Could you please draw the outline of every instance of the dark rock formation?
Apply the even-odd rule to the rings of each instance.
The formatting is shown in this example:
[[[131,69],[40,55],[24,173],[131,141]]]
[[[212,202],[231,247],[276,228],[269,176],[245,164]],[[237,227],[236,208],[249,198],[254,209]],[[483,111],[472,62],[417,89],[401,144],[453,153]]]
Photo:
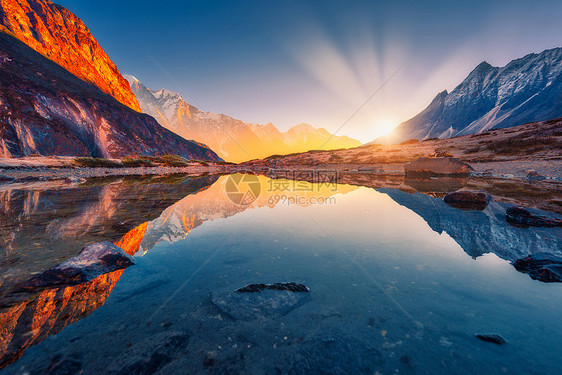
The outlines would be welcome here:
[[[302,284],[290,282],[288,283],[261,284],[250,284],[244,287],[237,290],[237,292],[243,293],[254,292],[259,292],[266,289],[271,290],[282,290],[294,292],[309,292],[309,288]]]
[[[544,282],[562,282],[562,258],[553,254],[543,253],[537,253],[516,261],[513,264],[516,269],[521,272],[528,273],[531,278]]]
[[[83,81],[12,36],[0,31],[0,157],[16,157],[34,154],[49,155],[119,158],[129,155],[145,155],[176,154],[188,159],[211,160],[221,160],[214,152],[198,143],[186,140],[160,126],[152,117],[137,112],[120,103],[113,97],[104,93],[97,87]]]
[[[118,69],[98,43],[84,23],[71,12],[62,6],[47,0],[0,0],[0,31],[2,26],[30,47],[58,64],[85,82],[92,83],[102,91],[112,96],[120,102],[136,111],[140,111],[140,107],[127,82],[121,75]]]
[[[447,194],[444,198],[445,203],[453,207],[463,209],[472,209],[481,210],[485,209],[488,204],[492,199],[491,195],[483,191],[477,191],[462,190],[453,192]]]
[[[433,158],[427,157],[423,157],[405,165],[406,176],[410,177],[446,176],[467,176],[474,170],[470,165],[452,157],[437,157]]]
[[[475,336],[479,339],[486,342],[490,342],[495,344],[502,345],[506,343],[506,341],[504,338],[497,334],[476,334]]]
[[[506,218],[507,222],[513,225],[526,227],[530,226],[539,227],[562,227],[562,220],[548,217],[531,214],[528,210],[520,207],[511,207],[506,210]]]
[[[40,288],[59,285],[74,285],[90,281],[103,274],[127,267],[134,264],[134,259],[120,248],[107,241],[86,246],[78,255],[34,277],[21,285],[22,289],[27,289]]]

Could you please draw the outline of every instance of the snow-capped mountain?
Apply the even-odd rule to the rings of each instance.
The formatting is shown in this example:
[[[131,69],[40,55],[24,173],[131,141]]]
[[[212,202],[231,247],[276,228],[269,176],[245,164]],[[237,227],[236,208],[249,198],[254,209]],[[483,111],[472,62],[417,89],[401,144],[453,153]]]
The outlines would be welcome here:
[[[444,91],[438,94],[427,108],[411,119],[401,124],[388,136],[377,139],[374,143],[383,143],[398,142],[412,138],[423,139],[436,137],[443,138],[483,132],[492,129],[505,128],[531,122],[548,120],[562,116],[562,48],[555,48],[514,60],[503,67],[495,67],[483,61],[470,73],[466,79],[451,92]]]
[[[327,130],[322,128],[317,129],[307,124],[301,124],[294,127],[285,132],[281,132],[271,123],[264,125],[247,123],[226,115],[202,111],[186,102],[179,94],[165,89],[157,90],[151,90],[134,77],[130,75],[123,75],[129,82],[143,112],[152,116],[164,127],[187,139],[198,141],[208,146],[216,152],[225,160],[235,162],[240,162],[269,156],[275,154],[286,154],[322,148],[327,149],[334,149],[355,147],[360,145],[360,141],[344,136],[332,136]]]

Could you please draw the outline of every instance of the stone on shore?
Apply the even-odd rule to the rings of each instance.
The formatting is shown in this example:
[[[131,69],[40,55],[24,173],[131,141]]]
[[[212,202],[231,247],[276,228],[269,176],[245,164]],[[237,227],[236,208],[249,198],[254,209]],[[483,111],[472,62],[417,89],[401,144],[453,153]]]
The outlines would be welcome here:
[[[58,265],[35,276],[21,285],[22,288],[27,289],[40,288],[61,285],[74,285],[90,281],[103,274],[128,267],[134,264],[134,259],[120,248],[107,241],[104,241],[86,246],[79,254]]]
[[[452,157],[423,157],[405,165],[405,170],[406,176],[414,177],[416,176],[420,177],[443,176],[468,176],[474,170],[470,165]]]
[[[447,194],[444,198],[445,203],[453,207],[463,209],[467,209],[482,210],[487,207],[488,203],[492,201],[491,195],[483,191],[460,190],[453,192]]]

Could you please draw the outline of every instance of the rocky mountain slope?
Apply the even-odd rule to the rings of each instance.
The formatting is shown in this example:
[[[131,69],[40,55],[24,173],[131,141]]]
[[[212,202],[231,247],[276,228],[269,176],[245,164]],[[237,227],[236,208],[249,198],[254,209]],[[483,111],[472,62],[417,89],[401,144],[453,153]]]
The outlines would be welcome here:
[[[503,67],[495,67],[485,62],[478,65],[459,86],[449,93],[445,91],[438,94],[426,109],[413,118],[399,125],[389,136],[379,138],[372,143],[396,143],[409,139],[445,138],[462,135],[478,133],[492,129],[500,129],[531,122],[548,120],[562,116],[562,48],[555,48],[514,60]]]
[[[140,111],[138,103],[131,91],[128,83],[121,75],[115,65],[101,47],[82,21],[67,9],[48,0],[0,0],[0,29],[7,30],[33,49],[60,65],[82,80],[94,84],[104,92],[111,95],[122,103],[135,110]]]
[[[276,156],[244,163],[248,166],[307,166],[315,168],[321,167],[342,169],[351,168],[357,168],[358,164],[368,165],[373,168],[382,167],[386,164],[403,164],[437,152],[442,153],[446,152],[457,158],[471,164],[486,163],[516,162],[522,165],[526,162],[534,164],[537,169],[543,161],[551,165],[556,176],[560,175],[560,160],[562,160],[562,118],[547,121],[531,123],[509,128],[492,130],[476,134],[444,139],[410,140],[398,144],[390,145],[373,144],[344,150],[322,150],[283,156]]]
[[[157,90],[150,90],[133,76],[124,75],[129,80],[132,89],[140,104],[142,111],[152,116],[164,127],[188,139],[193,139],[207,145],[218,153],[225,160],[236,162],[246,161],[251,159],[260,158],[275,154],[286,154],[306,151],[319,148],[332,149],[355,147],[360,145],[360,141],[344,136],[333,136],[325,146],[324,144],[331,136],[329,132],[323,128],[317,129],[307,124],[300,124],[283,133],[278,130],[273,124],[261,125],[247,123],[229,116],[202,111],[186,102],[179,94],[165,89]]]
[[[78,78],[62,67],[7,33],[0,31],[0,157],[15,157],[33,154],[52,155],[87,156],[112,158],[132,155],[177,154],[190,159],[209,160],[221,160],[214,152],[202,145],[184,139],[162,127],[150,116],[140,113],[120,103],[113,97],[104,93],[97,87]]]

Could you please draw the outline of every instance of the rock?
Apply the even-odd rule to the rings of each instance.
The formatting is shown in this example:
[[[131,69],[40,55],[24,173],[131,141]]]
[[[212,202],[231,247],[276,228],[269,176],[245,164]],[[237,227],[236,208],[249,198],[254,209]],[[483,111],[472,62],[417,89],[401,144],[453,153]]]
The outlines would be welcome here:
[[[212,297],[212,301],[221,311],[235,319],[240,320],[250,320],[277,317],[286,315],[308,301],[307,296],[308,288],[304,285],[292,283],[285,284],[251,284],[234,292],[230,291],[213,293]]]
[[[475,336],[482,341],[494,343],[500,345],[506,344],[506,340],[504,338],[497,334],[476,334]]]
[[[181,332],[172,331],[159,333],[139,342],[131,347],[122,355],[116,358],[106,370],[105,373],[110,374],[129,374],[144,375],[153,374],[172,361],[177,355],[183,351],[188,339],[188,335]]]
[[[284,290],[294,292],[309,292],[309,288],[302,284],[290,282],[291,283],[285,283],[263,284],[250,284],[244,287],[237,290],[236,291],[240,293],[259,292],[263,290],[280,290],[280,291]]]
[[[435,150],[434,152],[428,155],[428,157],[432,158],[445,157],[452,157],[454,156],[450,153],[446,151],[439,150]]]
[[[87,245],[78,255],[32,278],[21,285],[22,288],[27,289],[39,288],[60,285],[74,285],[90,281],[103,274],[120,269],[122,269],[134,264],[134,259],[120,248],[107,241]]]
[[[535,171],[532,171],[527,174],[526,179],[528,181],[541,181],[546,180],[546,177],[542,175]]]
[[[532,214],[527,210],[521,207],[514,206],[506,210],[506,218],[507,222],[513,225],[526,227],[530,226],[539,227],[562,227],[562,220],[559,219],[536,215]]]
[[[488,203],[492,201],[491,195],[483,191],[477,191],[462,190],[449,193],[444,197],[444,202],[451,206],[462,209],[472,209],[481,210],[485,209]]]
[[[550,282],[562,282],[562,257],[546,253],[537,253],[515,261],[513,265],[519,272],[528,273],[531,278],[547,283]]]
[[[423,157],[405,165],[405,170],[406,176],[412,177],[419,176],[421,177],[426,176],[467,176],[474,170],[470,165],[452,157],[437,157],[433,158],[427,157]]]

